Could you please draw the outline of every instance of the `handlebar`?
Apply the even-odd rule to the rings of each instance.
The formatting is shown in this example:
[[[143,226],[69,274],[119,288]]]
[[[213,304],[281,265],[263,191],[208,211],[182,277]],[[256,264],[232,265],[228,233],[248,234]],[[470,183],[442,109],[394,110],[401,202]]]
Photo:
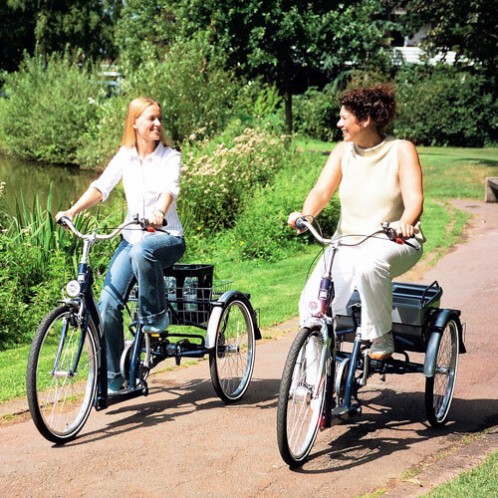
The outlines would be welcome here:
[[[139,217],[136,214],[131,221],[126,221],[121,224],[110,233],[105,235],[101,235],[96,233],[88,234],[82,234],[74,225],[71,219],[65,216],[63,216],[57,220],[58,224],[69,229],[74,235],[82,239],[101,240],[106,240],[111,239],[120,233],[122,230],[131,225],[139,225],[143,231],[153,231],[157,230],[149,226],[148,220]]]
[[[364,237],[364,239],[354,245],[360,244],[369,238],[374,237],[379,234],[385,234],[390,241],[400,244],[405,244],[417,250],[420,249],[408,241],[397,235],[394,229],[390,227],[388,222],[384,222],[379,230],[369,235],[360,235]],[[325,245],[328,244],[339,243],[339,239],[324,238],[309,221],[308,222],[304,216],[296,220],[295,224],[298,229],[308,229],[317,241]]]
[[[333,242],[333,239],[328,238],[324,238],[315,228],[312,223],[308,222],[305,217],[301,217],[296,220],[295,224],[298,229],[308,229],[317,240],[318,241],[323,244],[329,244]]]

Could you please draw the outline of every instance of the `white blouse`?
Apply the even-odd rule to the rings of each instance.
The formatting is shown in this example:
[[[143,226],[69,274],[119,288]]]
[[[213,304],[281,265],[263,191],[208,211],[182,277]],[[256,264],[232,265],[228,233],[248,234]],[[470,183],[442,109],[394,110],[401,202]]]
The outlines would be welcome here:
[[[177,213],[176,199],[180,191],[179,182],[181,167],[181,156],[178,151],[159,143],[154,152],[141,162],[135,147],[121,147],[117,153],[111,160],[101,176],[90,185],[102,192],[104,202],[116,185],[122,180],[127,203],[127,213],[126,220],[131,220],[136,214],[149,220],[158,206],[158,201],[161,194],[168,192],[172,195],[173,200],[165,216],[167,224],[166,228],[170,234],[177,236],[183,236],[183,229]],[[123,238],[133,244],[145,237],[155,234],[135,229],[133,226],[123,231]]]

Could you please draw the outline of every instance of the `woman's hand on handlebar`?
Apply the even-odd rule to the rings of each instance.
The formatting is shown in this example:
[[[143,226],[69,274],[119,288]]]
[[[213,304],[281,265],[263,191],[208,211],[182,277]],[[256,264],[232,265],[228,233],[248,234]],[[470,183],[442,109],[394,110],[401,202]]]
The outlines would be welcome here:
[[[152,215],[148,221],[148,225],[153,228],[160,228],[164,226],[165,226],[164,214],[161,210],[157,209],[159,210],[154,211]]]
[[[396,235],[400,237],[405,240],[413,237],[414,235],[414,226],[411,224],[405,223],[400,220],[389,224],[391,228],[395,231]]]
[[[56,222],[62,226],[64,226],[64,223],[60,223],[62,218],[67,218],[71,221],[72,221],[76,214],[71,210],[67,210],[65,211],[60,211],[56,213],[55,218]]]
[[[297,220],[306,216],[301,212],[293,212],[289,214],[287,224],[293,229],[295,229],[298,234],[300,234],[306,231],[307,229],[303,227],[298,227],[296,224]]]

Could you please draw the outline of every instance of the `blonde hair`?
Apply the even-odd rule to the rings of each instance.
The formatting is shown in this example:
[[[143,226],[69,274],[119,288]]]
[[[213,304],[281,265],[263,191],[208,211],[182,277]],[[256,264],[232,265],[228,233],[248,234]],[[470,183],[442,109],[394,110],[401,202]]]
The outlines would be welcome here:
[[[147,108],[153,105],[157,105],[162,112],[161,105],[156,101],[147,97],[137,97],[129,103],[125,121],[121,145],[125,147],[136,147],[136,133],[134,127],[135,121],[145,110]],[[163,145],[168,146],[169,142],[166,135],[163,126],[161,129],[161,136],[160,141]]]

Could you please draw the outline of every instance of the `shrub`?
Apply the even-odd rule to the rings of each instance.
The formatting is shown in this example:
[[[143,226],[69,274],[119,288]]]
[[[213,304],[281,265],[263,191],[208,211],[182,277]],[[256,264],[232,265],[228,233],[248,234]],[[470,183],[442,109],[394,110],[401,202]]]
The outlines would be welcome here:
[[[39,323],[47,310],[47,303],[54,303],[61,295],[60,289],[63,283],[61,279],[64,275],[65,259],[61,252],[52,251],[47,256],[50,260],[50,265],[46,267],[44,272],[38,265],[40,248],[29,244],[29,238],[19,237],[14,244],[5,234],[0,234],[0,257],[4,266],[0,276],[0,307],[2,311],[2,319],[0,323],[0,350],[30,341]]]
[[[42,208],[36,196],[31,207],[27,206],[22,197],[16,201],[15,216],[6,213],[3,201],[3,187],[0,191],[0,261],[2,261],[2,271],[0,275],[0,308],[2,312],[2,319],[0,323],[0,350],[30,341],[39,323],[48,310],[61,296],[61,289],[68,279],[74,277],[76,268],[76,257],[80,242],[71,233],[56,226],[51,213],[51,194],[49,193],[46,207]],[[98,270],[107,268],[113,249],[110,244],[101,243],[96,245],[92,253],[92,265],[96,271],[96,294],[103,280]],[[75,223],[78,229],[84,232],[91,230],[99,218],[99,227],[116,226],[115,217],[123,215],[117,209],[109,216],[93,216],[87,213],[76,218]]]
[[[195,132],[198,138],[212,136],[224,128],[227,123],[236,95],[236,86],[230,74],[223,69],[224,65],[223,57],[209,44],[205,35],[201,33],[189,41],[180,39],[170,47],[163,60],[158,62],[154,57],[145,58],[139,68],[128,71],[124,68],[125,74],[122,88],[125,94],[132,98],[141,95],[147,95],[162,103],[164,125],[175,143],[182,142]]]
[[[293,101],[294,117],[294,128],[295,132],[308,137],[326,141],[338,140],[341,137],[336,125],[338,118],[340,107],[338,100],[338,92],[334,84],[329,84],[321,91],[314,87],[310,88],[303,94],[295,96]]]
[[[468,72],[462,72],[450,66],[440,66],[432,68],[410,66],[400,71],[396,78],[396,89],[399,115],[395,123],[395,135],[415,141],[416,144],[430,145],[472,146],[477,147],[497,142],[498,138],[498,102],[491,92],[487,90],[487,82],[482,76]]]
[[[300,153],[290,150],[272,182],[257,188],[243,199],[241,211],[234,226],[210,239],[208,243],[200,244],[198,252],[204,252],[203,256],[220,261],[240,261],[260,259],[268,261],[276,261],[281,259],[299,244],[307,244],[311,239],[307,236],[298,236],[287,226],[287,219],[290,212],[300,210],[305,198],[315,182],[324,164],[324,158],[316,154]],[[324,232],[329,235],[333,233],[337,223],[339,213],[338,202],[334,200],[321,214],[319,220]],[[191,238],[187,237],[189,247]]]
[[[21,65],[18,72],[4,74],[5,81],[4,88],[7,98],[0,100],[0,143],[4,152],[17,155],[26,159],[68,164],[76,162],[78,151],[83,144],[82,137],[89,124],[96,119],[95,108],[89,104],[89,100],[98,100],[103,94],[103,90],[97,83],[96,73],[90,67],[82,66],[68,55],[53,54],[49,56],[46,67],[39,56],[31,57],[27,55]]]
[[[120,94],[104,100],[90,100],[88,104],[92,108],[95,115],[95,119],[88,122],[86,129],[83,131],[81,147],[76,151],[76,161],[79,166],[83,168],[94,169],[104,168],[119,148],[121,141],[128,103],[130,99],[125,95]]]
[[[180,204],[182,220],[193,223],[200,229],[210,232],[233,226],[237,216],[243,207],[242,201],[252,194],[256,188],[272,181],[275,174],[282,166],[287,153],[282,140],[256,129],[246,129],[239,133],[240,123],[236,122],[223,136],[211,143],[200,143],[184,150],[181,204]]]
[[[330,83],[321,90],[315,87],[308,88],[305,93],[294,97],[294,130],[301,135],[311,138],[326,141],[339,141],[342,136],[340,131],[337,127],[340,109],[339,98],[344,89],[368,86],[386,82],[385,74],[374,69],[366,70],[351,69],[342,72]]]
[[[249,127],[258,127],[270,133],[281,135],[285,133],[285,112],[283,106],[283,101],[275,85],[270,85],[259,79],[255,79],[247,82],[241,85],[238,90],[237,99],[233,111],[236,118]]]

